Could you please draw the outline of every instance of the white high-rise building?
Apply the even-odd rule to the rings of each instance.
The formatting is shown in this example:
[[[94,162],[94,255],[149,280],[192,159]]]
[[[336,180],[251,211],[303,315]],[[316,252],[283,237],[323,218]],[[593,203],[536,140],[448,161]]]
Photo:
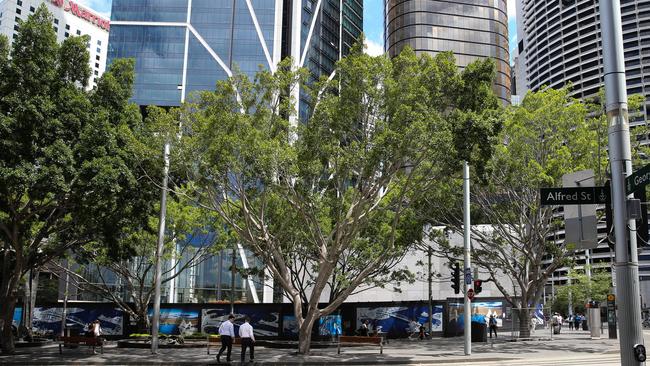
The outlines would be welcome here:
[[[71,0],[0,0],[0,34],[6,35],[11,43],[15,38],[20,22],[26,20],[42,3],[46,4],[49,10],[54,16],[52,25],[57,34],[57,40],[61,42],[71,36],[89,35],[88,50],[90,55],[89,64],[91,71],[91,75],[88,88],[93,88],[106,67],[106,61],[110,21],[91,10]]]
[[[517,92],[523,97],[528,90],[537,91],[548,87],[557,89],[571,83],[571,93],[575,98],[587,99],[595,96],[604,85],[599,5],[598,0],[516,0],[517,28]],[[641,94],[646,99],[640,114],[630,117],[630,127],[645,126],[650,116],[650,0],[621,0],[620,5],[627,91],[628,95]],[[637,237],[639,248],[639,276],[643,308],[650,306],[650,248]],[[598,225],[600,245],[576,260],[578,267],[589,261],[594,265],[609,265],[613,259],[613,253],[605,241],[606,229],[604,222]],[[551,281],[554,285],[566,283],[567,267],[556,271]],[[638,141],[648,144],[647,137],[635,136]],[[563,233],[559,233],[558,240],[563,238]]]

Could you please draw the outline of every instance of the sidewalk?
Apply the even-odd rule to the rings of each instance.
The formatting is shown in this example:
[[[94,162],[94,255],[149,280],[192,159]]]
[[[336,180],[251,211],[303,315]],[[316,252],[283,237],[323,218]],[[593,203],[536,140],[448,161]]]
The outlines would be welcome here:
[[[373,365],[381,364],[460,365],[478,364],[482,365],[561,364],[565,365],[582,364],[586,361],[601,365],[607,361],[618,365],[618,340],[610,340],[606,338],[591,340],[588,332],[573,331],[554,336],[554,340],[509,342],[505,336],[491,343],[473,343],[471,356],[464,356],[463,337],[449,338],[435,338],[431,340],[392,340],[384,348],[384,355],[379,355],[379,347],[351,347],[342,349],[342,354],[338,355],[336,348],[316,349],[308,356],[297,355],[293,350],[255,347],[256,360],[254,364],[275,365]],[[132,349],[116,348],[112,341],[105,349],[104,354],[92,354],[91,350],[83,346],[76,349],[64,349],[63,355],[59,355],[58,346],[54,344],[42,348],[18,349],[14,356],[0,356],[0,364],[47,365],[103,364],[108,365],[177,365],[216,364],[215,354],[207,355],[205,348],[183,349],[163,349],[156,355],[152,355],[148,349]],[[233,347],[233,364],[239,364],[240,351],[239,347]],[[650,331],[645,337],[650,340]]]

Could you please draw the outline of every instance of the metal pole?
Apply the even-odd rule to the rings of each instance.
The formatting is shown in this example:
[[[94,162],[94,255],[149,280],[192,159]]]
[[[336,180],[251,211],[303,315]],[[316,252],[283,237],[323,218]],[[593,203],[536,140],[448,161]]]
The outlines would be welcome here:
[[[68,259],[66,259],[66,268],[65,279],[64,290],[62,315],[61,324],[61,337],[65,336],[67,306],[69,294],[69,276],[70,264]]]
[[[231,281],[230,302],[230,313],[234,315],[235,288],[235,277],[236,271],[235,273],[236,261],[236,248],[234,244],[233,246],[232,252],[231,269]]]
[[[160,214],[158,238],[155,262],[155,279],[154,288],[155,288],[154,297],[152,327],[151,334],[152,334],[151,351],[153,354],[157,353],[158,345],[158,333],[160,313],[161,291],[161,275],[162,255],[165,233],[166,205],[168,186],[169,161],[170,149],[170,143],[168,140],[164,146],[164,151],[163,155],[164,161],[163,179],[162,188]]]
[[[432,329],[433,306],[432,299],[432,251],[431,247],[428,247],[428,304],[428,329],[431,335]]]
[[[639,293],[638,265],[635,221],[627,218],[627,196],[625,190],[625,178],[632,173],[632,169],[625,72],[621,19],[620,0],[599,0],[603,48],[604,74],[607,118],[609,127],[609,156],[611,168],[611,198],[613,206],[613,221],[615,233],[617,292],[619,309],[621,365],[628,366],[646,364],[636,360],[633,349],[635,345],[644,343],[641,321],[641,307]]]
[[[569,292],[569,298],[568,310],[567,314],[572,315],[573,313],[573,294],[570,289]],[[567,283],[569,284],[569,288],[571,288],[571,279],[570,274],[567,273]]]
[[[464,221],[464,263],[465,273],[471,273],[471,265],[470,252],[471,248],[470,215],[470,187],[469,166],[466,160],[463,163],[463,185],[464,207],[463,211]],[[471,306],[468,294],[470,288],[472,288],[472,284],[467,284],[463,277],[465,284],[464,313],[464,351],[465,355],[471,355]]]
[[[590,301],[592,300],[591,295],[592,280],[591,263],[591,250],[586,248],[585,253],[585,270],[587,278],[588,292],[587,300]]]

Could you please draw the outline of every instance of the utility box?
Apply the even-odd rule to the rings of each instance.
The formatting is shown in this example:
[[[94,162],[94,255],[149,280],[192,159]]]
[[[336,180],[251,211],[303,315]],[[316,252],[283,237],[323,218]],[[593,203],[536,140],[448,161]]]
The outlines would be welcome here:
[[[601,327],[602,325],[599,302],[595,301],[590,301],[588,304],[588,316],[590,328],[591,338],[594,339],[599,339],[601,335]]]
[[[475,322],[471,322],[471,338],[472,342],[487,342],[487,326],[485,323]]]

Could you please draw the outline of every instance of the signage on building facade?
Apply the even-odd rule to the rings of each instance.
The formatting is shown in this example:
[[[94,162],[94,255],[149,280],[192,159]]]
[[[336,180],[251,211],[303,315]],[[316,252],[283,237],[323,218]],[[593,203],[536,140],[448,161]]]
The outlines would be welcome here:
[[[51,0],[52,4],[58,7],[63,8],[63,10],[71,13],[78,17],[83,19],[109,32],[110,26],[110,21],[102,18],[81,6],[79,6],[76,2],[69,0],[67,2],[67,4],[65,0]]]

